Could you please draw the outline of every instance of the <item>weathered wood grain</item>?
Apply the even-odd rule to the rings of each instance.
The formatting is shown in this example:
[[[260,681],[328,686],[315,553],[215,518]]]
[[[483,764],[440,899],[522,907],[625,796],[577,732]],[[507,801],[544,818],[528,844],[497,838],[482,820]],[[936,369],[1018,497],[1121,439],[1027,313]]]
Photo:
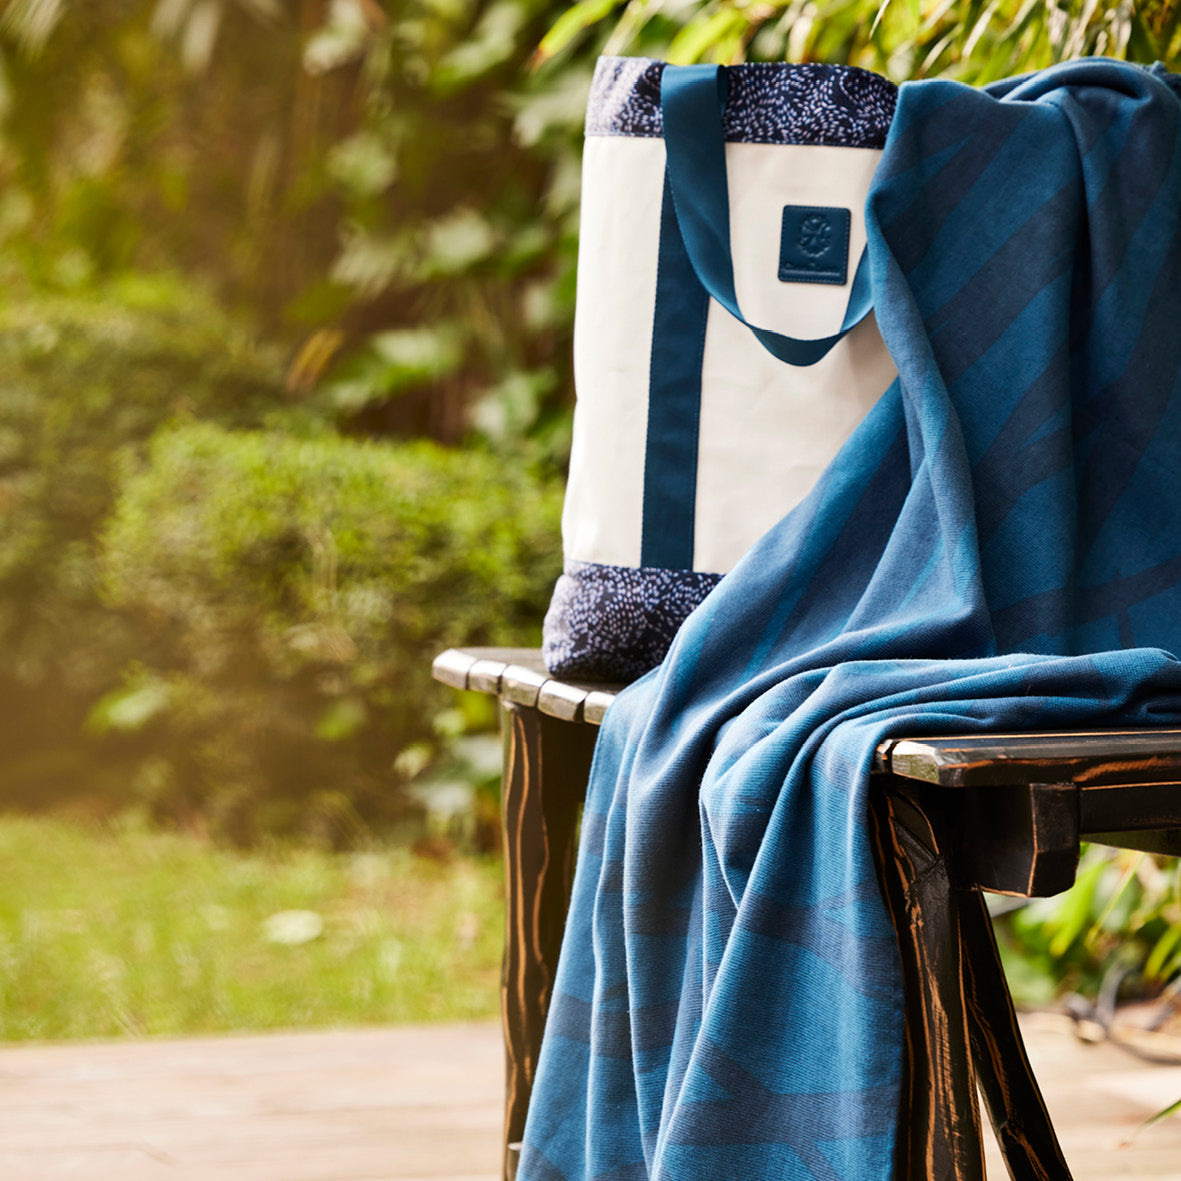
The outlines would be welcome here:
[[[991,1123],[1013,1181],[1069,1181],[1071,1175],[1040,1088],[1033,1073],[1001,965],[990,916],[979,893],[960,896],[960,928],[966,974],[966,998],[976,1077],[987,1106]]]
[[[506,933],[502,975],[502,1015],[505,1040],[505,1146],[503,1178],[510,1181],[515,1177],[516,1155],[513,1146],[521,1140],[556,969],[573,877],[577,821],[586,786],[596,731],[592,727],[564,722],[512,703],[501,703],[506,760],[502,800],[506,883]]]
[[[985,1169],[979,1112],[972,1069],[959,922],[959,896],[950,881],[939,838],[928,817],[899,798],[890,795],[880,780],[872,793],[872,835],[886,903],[898,938],[905,1001],[904,1068],[894,1167],[896,1177],[948,1181],[984,1181]]]
[[[898,938],[904,977],[906,1058],[896,1173],[898,1177],[975,1179],[983,1146],[974,1095],[979,1084],[1013,1181],[1070,1181],[1070,1174],[1024,1048],[982,895],[960,884],[957,861],[964,844],[962,803],[969,793],[947,793],[923,784],[898,787],[883,776],[875,777],[871,827],[886,900]]]
[[[894,780],[892,789],[912,796],[928,813],[941,812],[951,844],[946,851],[956,887],[1029,897],[1051,896],[1071,887],[1078,865],[1080,837],[1079,794],[1073,784],[1048,784],[1002,785],[950,791],[927,783]]]
[[[1144,782],[1181,783],[1181,729],[1130,729],[1028,734],[997,734],[897,739],[879,749],[879,769],[903,777],[923,780],[952,788],[980,785],[1072,782],[1082,787]]]

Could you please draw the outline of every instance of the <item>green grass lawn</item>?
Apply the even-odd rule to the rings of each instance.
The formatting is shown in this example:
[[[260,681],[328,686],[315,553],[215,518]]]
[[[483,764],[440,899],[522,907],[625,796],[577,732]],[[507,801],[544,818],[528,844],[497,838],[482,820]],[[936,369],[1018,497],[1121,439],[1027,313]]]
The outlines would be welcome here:
[[[490,1017],[496,1010],[503,902],[498,863],[458,857],[444,863],[416,857],[401,847],[347,855],[289,848],[247,853],[217,848],[195,837],[151,831],[128,823],[98,829],[60,819],[0,817],[0,1040],[100,1038]]]

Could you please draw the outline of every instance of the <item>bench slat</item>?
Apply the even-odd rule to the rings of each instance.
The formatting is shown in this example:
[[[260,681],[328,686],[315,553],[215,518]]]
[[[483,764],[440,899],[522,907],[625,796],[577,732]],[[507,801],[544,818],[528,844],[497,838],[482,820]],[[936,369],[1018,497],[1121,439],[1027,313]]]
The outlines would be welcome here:
[[[431,673],[435,679],[452,687],[497,695],[512,703],[536,708],[543,714],[563,720],[599,724],[621,686],[607,683],[567,682],[550,676],[537,649],[509,649],[473,648],[447,650],[434,660]]]
[[[1093,832],[1101,817],[1105,827],[1112,822],[1101,788],[1118,788],[1130,784],[1181,785],[1181,729],[1126,729],[1101,731],[901,738],[884,742],[876,752],[873,771],[953,788],[965,788],[1037,783],[1075,783],[1084,793],[1083,809],[1085,829]],[[537,649],[509,648],[449,649],[433,661],[434,678],[453,687],[488,693],[566,721],[599,724],[621,686],[564,681],[549,675]],[[1156,791],[1144,820],[1153,811],[1157,823],[1181,808],[1170,791]],[[1087,791],[1096,791],[1093,809],[1086,799]]]
[[[1082,787],[1114,786],[1130,782],[1181,782],[1181,729],[1127,729],[1119,730],[1025,734],[998,734],[899,739],[888,745],[881,769],[903,777],[953,787],[1038,782],[1048,783],[1073,782]]]
[[[519,664],[512,664],[507,667],[502,678],[500,691],[503,698],[515,704],[528,707],[537,707],[540,691],[550,678],[544,670]]]
[[[468,688],[468,675],[472,666],[478,660],[472,653],[463,650],[449,649],[434,659],[432,666],[432,675],[434,679],[453,688],[464,690]]]

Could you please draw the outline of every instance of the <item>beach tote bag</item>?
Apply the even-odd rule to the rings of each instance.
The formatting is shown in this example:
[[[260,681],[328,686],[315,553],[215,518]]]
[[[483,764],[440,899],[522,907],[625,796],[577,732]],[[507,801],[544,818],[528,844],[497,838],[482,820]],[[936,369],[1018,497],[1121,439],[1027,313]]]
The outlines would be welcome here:
[[[628,681],[660,662],[681,622],[759,537],[805,497],[839,448],[897,374],[869,309],[864,217],[865,199],[893,112],[897,90],[887,80],[859,69],[819,65],[763,64],[676,67],[645,59],[602,58],[595,71],[586,119],[574,351],[576,402],[569,476],[562,520],[564,567],[545,620],[543,655],[555,676]]]

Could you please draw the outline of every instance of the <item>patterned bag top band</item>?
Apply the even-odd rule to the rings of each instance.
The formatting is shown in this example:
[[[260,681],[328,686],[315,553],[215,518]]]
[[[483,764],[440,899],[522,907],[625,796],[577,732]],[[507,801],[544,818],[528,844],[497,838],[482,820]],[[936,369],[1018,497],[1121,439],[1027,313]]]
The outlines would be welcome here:
[[[736,142],[824,145],[882,149],[896,104],[897,87],[885,78],[859,68],[820,64],[750,63],[728,67],[729,90],[723,125],[726,140]],[[588,103],[586,130],[588,136],[660,137],[662,133],[660,86],[665,63],[643,58],[601,57],[597,63]]]

